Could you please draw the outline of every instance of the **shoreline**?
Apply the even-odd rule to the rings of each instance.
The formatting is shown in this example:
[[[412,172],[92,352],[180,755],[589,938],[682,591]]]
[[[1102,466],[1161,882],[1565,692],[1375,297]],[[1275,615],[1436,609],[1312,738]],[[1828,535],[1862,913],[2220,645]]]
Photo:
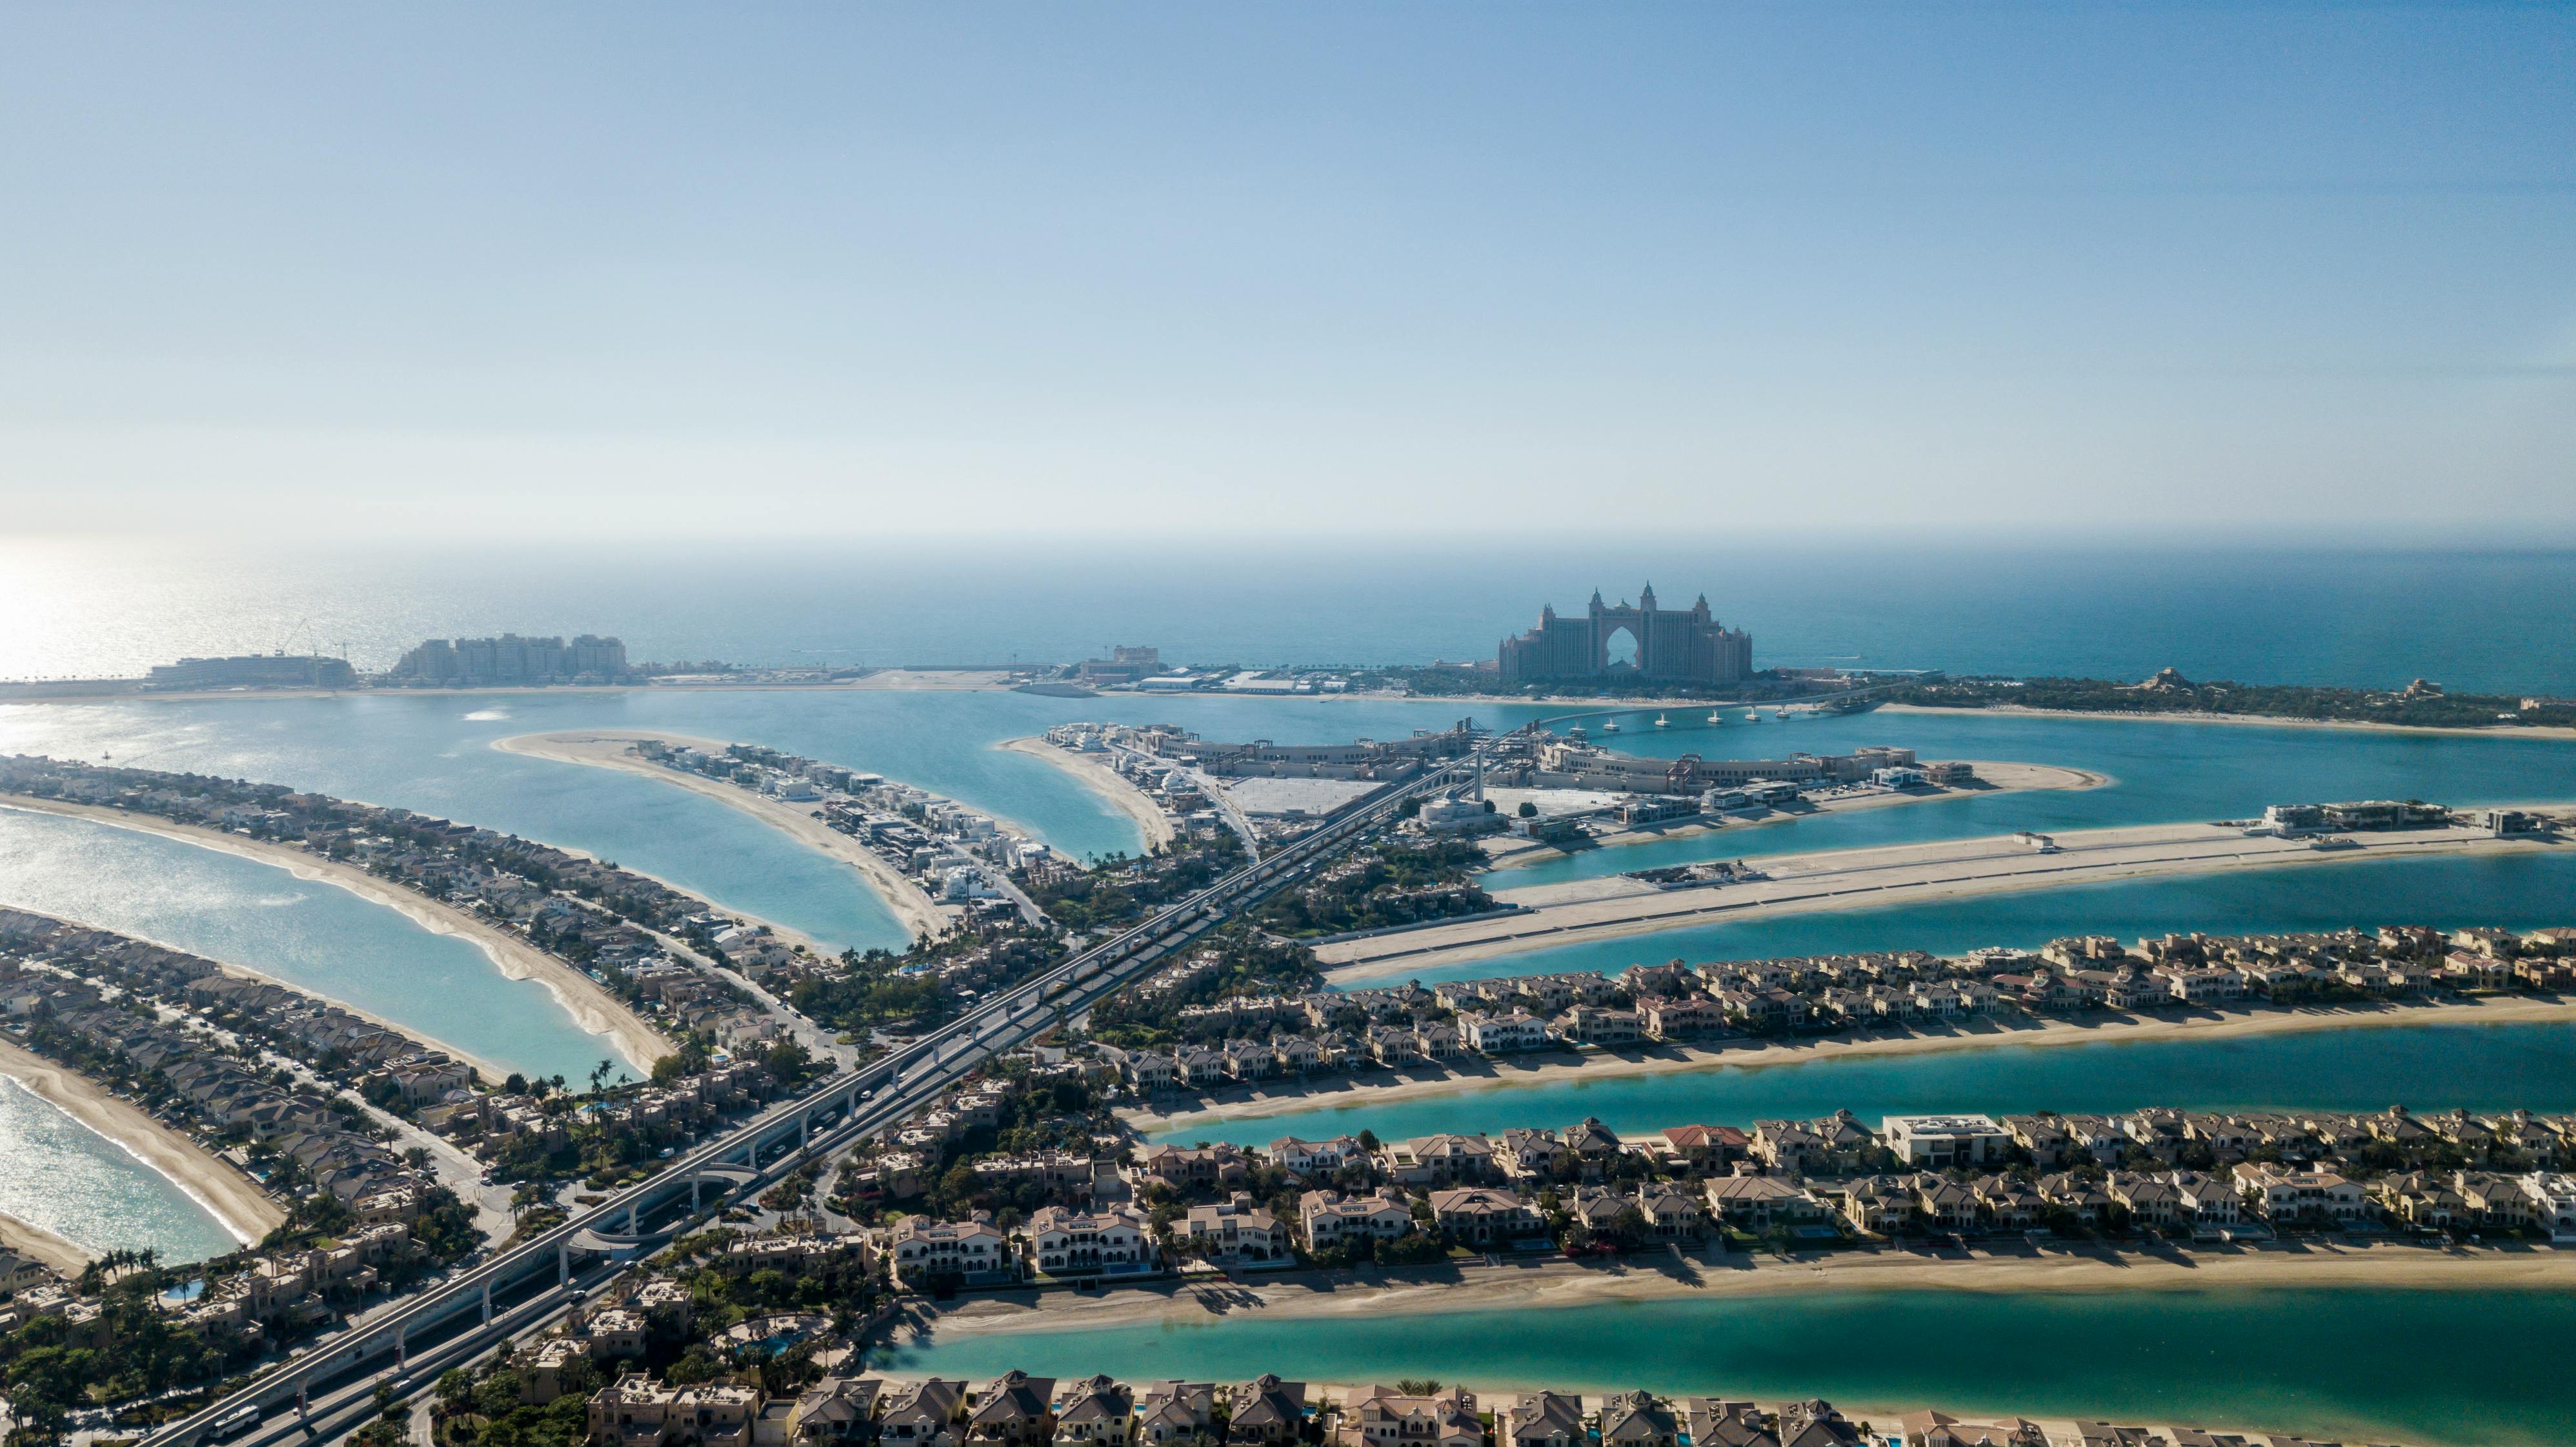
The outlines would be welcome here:
[[[596,696],[650,692],[686,693],[844,692],[1012,693],[1020,686],[984,680],[952,683],[918,671],[886,668],[866,679],[831,682],[729,682],[464,688],[244,689],[148,692],[110,688],[14,697],[0,695],[0,707],[139,702],[208,702],[245,700],[368,698],[475,698],[554,695]],[[2157,713],[2042,709],[2008,703],[1965,708],[1885,702],[1871,712],[2090,719],[2123,722],[2163,722],[2335,729],[2433,735],[2576,740],[2576,728],[2538,725],[2449,726],[2188,711]],[[1525,707],[1573,712],[1691,709],[1730,706],[1707,699],[1645,696],[1613,698],[1536,698],[1504,695],[1349,692],[1302,695],[1257,694],[1213,689],[1178,695],[1194,699],[1233,698],[1330,704],[1355,703]],[[1753,706],[1737,699],[1733,707],[1773,707],[1802,701],[1786,697]],[[1155,696],[1111,691],[1092,695],[1112,699]],[[1008,665],[999,665],[976,673],[1004,674]]]
[[[1906,805],[1930,805],[2030,791],[2087,791],[2114,786],[2119,779],[2102,771],[2074,766],[1967,760],[1977,770],[1981,788],[1946,787],[1934,794],[1886,793],[1816,800],[1808,813],[1772,813],[1760,819],[1722,819],[1718,822],[1677,821],[1671,826],[1652,825],[1600,835],[1586,849],[1567,851],[1541,844],[1502,854],[1485,866],[1491,873],[1546,864],[1602,850],[1682,839],[1703,839],[1744,830],[1777,827],[1809,818]]]
[[[635,759],[626,750],[639,741],[651,739],[722,753],[724,742],[665,732],[614,730],[573,730],[549,733],[515,735],[491,741],[490,747],[502,752],[580,766],[612,769],[676,786],[729,807],[783,833],[800,844],[857,871],[870,891],[915,939],[936,936],[946,924],[928,894],[873,851],[806,814],[734,786]],[[772,931],[821,955],[832,954],[802,933],[771,923]]]
[[[205,956],[147,934],[131,930],[111,929],[83,919],[66,916],[52,916],[70,925],[107,932],[164,949],[209,960],[226,976],[269,984],[329,1006],[443,1052],[471,1066],[490,1083],[502,1081],[509,1072],[507,1068],[391,1018],[334,998],[310,987],[250,967]],[[15,801],[0,797],[0,810],[16,806]]]
[[[1003,741],[993,747],[1006,751],[1040,758],[1084,784],[1096,797],[1136,824],[1143,839],[1143,852],[1149,853],[1177,837],[1169,817],[1130,782],[1114,770],[1033,737],[1021,737]]]
[[[1506,1091],[1579,1082],[1795,1066],[1832,1060],[1880,1058],[1991,1049],[2234,1039],[2327,1030],[2432,1025],[2492,1025],[2576,1022],[2576,1000],[2490,999],[2429,1005],[2221,1011],[2183,1019],[2129,1016],[2089,1023],[2054,1017],[2019,1028],[1969,1034],[1761,1041],[1715,1046],[1676,1044],[1648,1057],[1557,1051],[1498,1057],[1488,1062],[1494,1073],[1380,1081],[1337,1076],[1338,1088],[1214,1103],[1168,1114],[1129,1109],[1119,1115],[1142,1135],[1162,1135],[1228,1122],[1277,1118],[1328,1109],[1369,1108],[1448,1095]]]
[[[2376,859],[2485,854],[2520,848],[2551,848],[2554,840],[2492,837],[2466,828],[2346,835],[2347,847],[2320,851],[2302,840],[2255,836],[2206,824],[2113,826],[2056,835],[2059,849],[2045,854],[2015,845],[2020,836],[1987,836],[1761,857],[1762,880],[1665,891],[1615,875],[1492,891],[1499,901],[1524,905],[1522,913],[1319,947],[1315,953],[1330,985],[1405,976],[1421,969],[1524,954],[1573,943],[1656,934],[1739,920],[2166,877],[2336,864]]]
[[[172,1184],[241,1244],[254,1244],[286,1220],[286,1212],[249,1179],[187,1137],[166,1126],[91,1079],[0,1036],[0,1071]],[[68,1241],[50,1232],[42,1233],[56,1241]]]
[[[1952,1261],[1890,1250],[1849,1251],[1786,1259],[1737,1253],[1676,1259],[1668,1253],[1644,1252],[1614,1266],[1594,1266],[1554,1257],[1430,1270],[1413,1279],[1389,1278],[1383,1271],[1294,1272],[1289,1280],[1229,1276],[1212,1299],[1179,1282],[1111,1289],[1097,1296],[1045,1291],[1026,1303],[985,1298],[930,1318],[932,1345],[944,1336],[984,1337],[1202,1322],[1221,1315],[1307,1320],[1509,1311],[1517,1313],[1625,1302],[1683,1299],[1747,1299],[1814,1291],[1967,1291],[1991,1294],[2097,1294],[2330,1286],[2444,1290],[2565,1289],[2576,1285],[2576,1252],[2424,1247],[2390,1242],[2356,1246],[2303,1243],[2171,1252],[2074,1250],[2052,1253],[2029,1249]]]
[[[653,1062],[674,1051],[672,1044],[595,980],[523,940],[469,914],[373,876],[362,869],[284,845],[125,811],[24,795],[0,794],[0,806],[80,819],[222,851],[285,871],[305,881],[329,884],[396,911],[431,933],[459,937],[477,946],[505,979],[536,979],[585,1033],[607,1038],[630,1063],[648,1072]],[[393,1026],[435,1045],[407,1027]]]
[[[1331,1333],[1336,1322],[1477,1312],[1543,1322],[1547,1311],[1685,1301],[1757,1311],[1764,1301],[1800,1292],[1827,1292],[1884,1301],[1900,1293],[1963,1291],[1990,1297],[2096,1298],[2154,1309],[2157,1295],[2332,1289],[2438,1292],[2560,1292],[2576,1284],[2576,1252],[2321,1243],[2165,1254],[2080,1252],[1939,1260],[1888,1252],[1846,1252],[1806,1258],[1692,1257],[1647,1252],[1599,1266],[1546,1258],[1468,1265],[1391,1280],[1377,1270],[1228,1277],[1202,1285],[1163,1282],[1086,1296],[1064,1290],[1011,1301],[985,1299],[916,1317],[887,1343],[930,1352],[930,1360],[876,1372],[905,1380],[952,1371],[937,1359],[941,1345],[962,1341],[1004,1345],[1023,1338],[1049,1338],[1028,1367],[1083,1371],[1078,1333],[1159,1327],[1164,1334],[1220,1328],[1229,1320],[1303,1322]],[[2018,1401],[2011,1391],[1899,1397],[1879,1391],[1833,1397],[1848,1419],[1888,1424],[1932,1406],[1974,1422],[2025,1418],[2051,1428],[2050,1442],[2070,1441],[2074,1421],[2101,1413]],[[1542,1390],[1575,1391],[1593,1397],[1638,1386],[1631,1380],[1524,1365],[1489,1370],[1465,1361],[1439,1363],[1439,1376],[1487,1397]],[[2253,1404],[2214,1412],[2180,1403],[2113,1413],[2116,1420],[2159,1428],[2185,1423],[2265,1434],[2325,1430],[2294,1410],[2273,1414]],[[1711,1362],[1701,1380],[1657,1389],[1660,1395],[1755,1395],[1725,1384],[1725,1364]],[[2415,1432],[2405,1438],[2429,1447],[2486,1440]],[[1174,1361],[1156,1372],[1205,1375]],[[1282,1361],[1275,1369],[1299,1376],[1296,1361]],[[2270,1415],[2268,1428],[2241,1425]]]
[[[2576,740],[2576,729],[2560,726],[2465,727],[2390,723],[2367,720],[2317,719],[2193,711],[2127,713],[2103,710],[2056,710],[2009,704],[1954,708],[1918,704],[1886,703],[1874,712],[1959,716],[1987,714],[2013,717],[2082,719],[2119,722],[2160,722],[2239,726],[2260,726],[2424,735]]]
[[[0,1248],[34,1260],[69,1278],[76,1278],[93,1258],[88,1250],[70,1239],[17,1216],[0,1213]]]

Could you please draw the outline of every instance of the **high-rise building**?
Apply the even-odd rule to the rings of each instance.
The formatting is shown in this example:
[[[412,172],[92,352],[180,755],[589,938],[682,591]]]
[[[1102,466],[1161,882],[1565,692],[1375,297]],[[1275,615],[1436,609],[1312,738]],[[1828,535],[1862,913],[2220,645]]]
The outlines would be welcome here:
[[[1725,628],[1714,618],[1704,594],[1688,610],[1661,610],[1649,583],[1636,604],[1606,605],[1596,589],[1583,616],[1559,616],[1551,605],[1544,608],[1537,627],[1501,643],[1498,658],[1499,677],[1503,683],[1602,681],[1623,678],[1716,685],[1740,683],[1753,674],[1750,634]]]
[[[623,681],[630,672],[621,640],[584,634],[567,646],[561,637],[525,637],[512,633],[496,637],[428,640],[406,653],[390,672],[393,678],[465,686]]]

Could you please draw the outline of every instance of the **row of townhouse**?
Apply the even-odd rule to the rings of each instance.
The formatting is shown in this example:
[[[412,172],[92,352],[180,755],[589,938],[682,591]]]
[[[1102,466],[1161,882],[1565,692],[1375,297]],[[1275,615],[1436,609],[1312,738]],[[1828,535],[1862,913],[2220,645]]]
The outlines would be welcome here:
[[[546,1099],[534,1095],[491,1093],[424,1109],[421,1124],[444,1135],[464,1138],[487,1153],[516,1138],[533,1138],[548,1152],[566,1147],[575,1115],[592,1123],[630,1127],[650,1133],[695,1133],[724,1115],[765,1099],[775,1083],[765,1068],[755,1061],[737,1059],[710,1066],[696,1075],[678,1077],[667,1084],[634,1086],[604,1100],[576,1105],[567,1098]]]
[[[57,939],[0,964],[0,999],[11,1013],[122,1041],[121,1052],[152,1069],[220,1048],[171,1022],[105,1006],[95,979],[130,999],[216,1016],[236,1031],[263,1040],[286,1054],[359,1084],[386,1078],[409,1100],[433,1100],[472,1086],[471,1069],[401,1034],[302,993],[263,981],[222,975],[211,963],[158,950],[154,966],[179,958],[203,965],[206,971],[172,987],[170,970],[131,971],[112,962],[112,956],[78,957],[59,947],[72,941]]]
[[[880,1232],[872,1248],[884,1259],[897,1286],[918,1291],[948,1281],[972,1287],[1006,1286],[1026,1281],[1138,1276],[1159,1272],[1163,1264],[1145,1214],[1125,1206],[1111,1206],[1087,1212],[1049,1205],[1034,1212],[1016,1232],[1003,1231],[990,1212],[976,1211],[965,1221],[939,1221],[923,1216],[906,1216]]]
[[[1849,1176],[1891,1165],[1936,1171],[1971,1170],[2023,1157],[2040,1170],[2121,1164],[2143,1158],[2171,1167],[2203,1154],[2212,1168],[2235,1166],[2258,1154],[2327,1164],[2371,1144],[2503,1154],[2522,1163],[2497,1178],[2531,1181],[2531,1191],[2547,1194],[2558,1162],[2576,1155],[2576,1116],[2545,1116],[2523,1111],[2478,1115],[2462,1110],[2420,1115],[2398,1106],[2379,1113],[2311,1112],[2212,1113],[2147,1108],[2121,1116],[1890,1116],[1873,1132],[1847,1111],[1805,1121],[1763,1120],[1750,1133],[1733,1127],[1685,1126],[1626,1142],[1595,1118],[1564,1131],[1512,1127],[1496,1135],[1449,1133],[1379,1144],[1372,1152],[1350,1137],[1318,1142],[1287,1136],[1250,1155],[1233,1146],[1147,1149],[1148,1173],[1177,1186],[1239,1178],[1261,1159],[1312,1182],[1364,1163],[1380,1178],[1410,1188],[1457,1184],[1519,1184],[1600,1179],[1623,1152],[1638,1155],[1658,1171],[1720,1171],[1747,1162],[1788,1178]]]
[[[324,1321],[353,1301],[380,1289],[387,1271],[414,1250],[407,1227],[399,1221],[382,1221],[348,1230],[327,1247],[253,1257],[240,1271],[214,1281],[196,1300],[167,1307],[185,1324],[204,1333],[249,1340]]]
[[[212,960],[132,938],[23,911],[0,911],[0,952],[88,981],[101,982],[163,1005],[230,1016],[230,1022],[310,1064],[329,1065],[344,1078],[387,1076],[409,1103],[436,1099],[473,1083],[471,1070],[397,1031],[354,1014],[330,1002],[269,980],[228,974]],[[0,997],[13,992],[0,984]]]
[[[672,1388],[629,1376],[590,1398],[590,1438],[601,1447],[668,1447],[693,1437],[707,1447],[1243,1447],[1322,1441],[1332,1447],[1680,1447],[1860,1447],[1860,1427],[1822,1399],[1759,1406],[1717,1398],[1669,1398],[1637,1390],[1593,1395],[1551,1391],[1519,1393],[1487,1406],[1462,1386],[1423,1391],[1372,1383],[1332,1393],[1272,1375],[1232,1384],[1170,1380],[1126,1384],[1105,1374],[1065,1381],[1014,1370],[981,1384],[934,1378],[905,1382],[830,1376],[790,1397],[763,1400],[752,1387]],[[1922,1413],[1906,1422],[1910,1447],[1963,1447],[1976,1440],[2002,1447],[2050,1447],[2036,1426],[2016,1422],[2001,1436],[1970,1437],[1956,1418]]]
[[[1730,962],[1633,966],[1615,978],[1591,972],[1309,994],[1298,1001],[1306,1033],[1325,1032],[1315,1055],[1282,1056],[1284,1036],[1184,1051],[1167,1065],[1137,1059],[1125,1073],[1145,1088],[1196,1087],[1362,1064],[1406,1065],[1447,1059],[1459,1051],[1495,1054],[1565,1044],[1616,1046],[1695,1037],[1734,1028],[1778,1032],[1942,1019],[2014,1008],[2041,1014],[2102,1008],[2225,1007],[2252,1001],[2287,1001],[2336,990],[2390,997],[2420,994],[2445,982],[2470,987],[2576,985],[2576,930],[2454,932],[2451,954],[2422,958],[2422,946],[2443,941],[2438,932],[2395,927],[2325,936],[2167,937],[2128,947],[2102,935],[2054,941],[2036,956],[1996,949],[1949,961],[1918,951]],[[1295,1024],[1286,1001],[1269,997],[1226,1000],[1184,1011],[1186,1022],[1210,1026]],[[1440,1038],[1448,1027],[1420,1022],[1438,1011],[1455,1012],[1456,1043]]]
[[[81,982],[53,980],[44,983],[45,1001],[40,1013],[49,1026],[105,1055],[121,1058],[140,1072],[156,1072],[185,1103],[183,1114],[211,1137],[242,1137],[296,1163],[312,1186],[345,1201],[417,1178],[373,1137],[355,1130],[325,1099],[282,1088],[222,1052],[214,1039],[103,999],[93,987]]]
[[[2513,1175],[2457,1169],[2449,1174],[2413,1172],[2385,1177],[2371,1186],[2372,1201],[2391,1219],[2426,1231],[2466,1228],[2544,1231],[2554,1243],[2576,1243],[2576,1176],[2551,1171],[2534,1171]]]
[[[588,960],[618,969],[660,956],[651,932],[677,933],[688,918],[708,914],[706,903],[639,874],[512,835],[413,813],[236,780],[12,756],[0,759],[0,788],[115,807],[275,839],[327,856],[357,860],[379,877],[505,921],[577,967]]]
[[[2119,1116],[2073,1115],[2024,1115],[2003,1117],[2004,1130],[2043,1168],[2084,1161],[2113,1165],[2139,1152],[2169,1163],[2197,1150],[2224,1162],[2260,1153],[2297,1161],[2335,1156],[2377,1141],[2405,1153],[2446,1148],[2478,1157],[2500,1152],[2544,1170],[2576,1156],[2576,1116],[2537,1115],[2528,1111],[2472,1113],[2463,1109],[2422,1115],[2398,1106],[2376,1113],[2319,1111],[2193,1112],[2154,1107]]]
[[[1724,1127],[1682,1126],[1628,1143],[1594,1119],[1565,1131],[1513,1128],[1494,1136],[1452,1133],[1382,1143],[1372,1152],[1350,1137],[1317,1143],[1287,1136],[1253,1156],[1230,1146],[1150,1150],[1174,1184],[1209,1180],[1264,1159],[1310,1182],[1365,1164],[1376,1178],[1413,1190],[1519,1188],[1603,1180],[1623,1153],[1645,1157],[1656,1169],[1719,1170],[1704,1186],[1709,1216],[1749,1229],[1842,1221],[1857,1230],[2020,1231],[2061,1210],[2089,1227],[2118,1217],[2160,1231],[2335,1228],[2387,1218],[2427,1228],[2470,1226],[2538,1231],[2576,1240],[2576,1177],[2550,1170],[2421,1172],[2368,1185],[2332,1164],[2332,1152],[2419,1131],[2435,1141],[2550,1140],[2572,1120],[2517,1113],[2480,1120],[2461,1112],[2414,1118],[2401,1108],[2375,1116],[2303,1116],[2297,1139],[2328,1157],[2304,1165],[2242,1159],[2249,1149],[2292,1138],[2280,1119],[2149,1110],[2122,1117],[1936,1115],[1888,1117],[1874,1133],[1846,1111],[1808,1121],[1761,1121],[1751,1133]],[[1317,1248],[1348,1237],[1344,1219],[1375,1219],[1379,1235],[1404,1229],[1387,1206],[1402,1198],[1309,1191],[1306,1238]],[[1660,1237],[1696,1233],[1695,1210],[1654,1206],[1653,1196],[1676,1188],[1648,1184],[1643,1214]],[[1578,1185],[1572,1196],[1588,1224],[1625,1208],[1597,1202],[1600,1188]],[[2180,1142],[2209,1145],[2220,1169],[2173,1168]],[[2022,1154],[2048,1173],[2028,1180],[1994,1169]],[[2163,1169],[2098,1170],[2141,1153],[2168,1163]],[[1461,1239],[1491,1240],[1494,1230],[1480,1227]],[[1485,1208],[1509,1192],[1485,1191]]]
[[[673,1387],[634,1374],[596,1392],[587,1402],[590,1441],[604,1447],[887,1447],[1216,1447],[1281,1447],[1308,1439],[1318,1411],[1304,1384],[1269,1376],[1233,1385],[1163,1381],[1135,1387],[1104,1375],[1064,1381],[1013,1370],[980,1385],[956,1378],[890,1382],[872,1378],[827,1377],[791,1395],[769,1397],[749,1385]]]

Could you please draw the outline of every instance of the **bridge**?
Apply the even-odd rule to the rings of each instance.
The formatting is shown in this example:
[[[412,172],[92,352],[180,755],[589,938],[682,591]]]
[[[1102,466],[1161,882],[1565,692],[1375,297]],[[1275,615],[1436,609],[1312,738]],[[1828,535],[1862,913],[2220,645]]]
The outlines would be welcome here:
[[[211,1439],[261,1447],[334,1435],[357,1425],[372,1410],[375,1384],[390,1375],[397,1395],[408,1395],[441,1372],[554,1319],[654,1243],[667,1239],[729,1201],[750,1197],[812,1159],[827,1157],[910,1117],[980,1065],[1053,1029],[1057,1016],[1077,1013],[1162,965],[1203,935],[1398,819],[1405,803],[1465,783],[1498,740],[1488,738],[1462,757],[1336,810],[1320,828],[1220,878],[1141,923],[978,1005],[974,1010],[888,1056],[831,1078],[682,1153],[650,1178],[424,1289],[364,1314],[345,1330],[258,1372],[235,1392],[149,1433],[143,1447],[188,1447]]]

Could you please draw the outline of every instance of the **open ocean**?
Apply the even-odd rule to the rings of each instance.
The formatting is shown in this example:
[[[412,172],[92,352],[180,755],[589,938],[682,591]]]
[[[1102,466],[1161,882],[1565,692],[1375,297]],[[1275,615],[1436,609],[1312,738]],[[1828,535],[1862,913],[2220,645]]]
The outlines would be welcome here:
[[[2138,678],[2170,664],[2190,676],[2251,682],[2398,685],[2422,676],[2462,689],[2576,693],[2576,552],[1991,544],[1928,539],[1917,546],[1746,538],[1612,550],[1593,540],[1548,550],[1461,538],[1397,549],[1285,550],[1163,543],[1047,550],[906,542],[833,548],[721,545],[612,551],[511,541],[486,551],[244,552],[199,545],[0,540],[0,678],[129,674],[185,654],[318,649],[379,669],[424,637],[513,632],[619,634],[635,659],[858,665],[1081,659],[1115,642],[1156,644],[1173,660],[1254,665],[1491,659],[1497,639],[1533,625],[1543,603],[1578,611],[1596,587],[1615,604],[1651,581],[1667,607],[1705,593],[1722,621],[1752,631],[1759,666],[1854,666]]]

